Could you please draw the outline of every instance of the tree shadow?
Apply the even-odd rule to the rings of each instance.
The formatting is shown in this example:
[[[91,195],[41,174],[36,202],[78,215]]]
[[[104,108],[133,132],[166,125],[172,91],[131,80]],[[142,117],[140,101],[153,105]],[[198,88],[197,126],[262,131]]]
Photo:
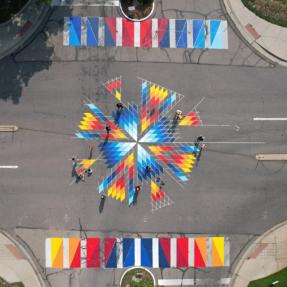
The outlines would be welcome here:
[[[50,10],[46,20],[35,34],[29,38],[23,47],[10,55],[0,60],[0,100],[7,101],[11,100],[15,104],[19,104],[23,88],[28,85],[31,78],[37,73],[44,70],[48,70],[52,63],[55,49],[55,44],[51,43],[49,39],[56,36],[61,37],[64,26],[64,17],[71,15],[71,7],[58,7],[56,8],[50,8]]]

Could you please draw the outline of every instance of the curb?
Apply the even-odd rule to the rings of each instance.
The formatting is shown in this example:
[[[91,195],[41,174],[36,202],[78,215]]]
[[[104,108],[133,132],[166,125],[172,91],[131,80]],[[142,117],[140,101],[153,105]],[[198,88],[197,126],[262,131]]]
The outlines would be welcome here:
[[[25,46],[29,39],[33,39],[34,36],[38,31],[41,27],[43,27],[46,21],[50,15],[49,11],[51,11],[51,6],[47,6],[42,8],[44,9],[38,19],[29,30],[25,36],[21,37],[18,41],[7,49],[3,51],[0,51],[0,60],[16,52],[21,49]],[[27,8],[28,4],[32,4],[29,1],[26,6],[24,6],[20,12],[19,12],[11,19],[7,22],[3,23],[6,27],[9,26],[9,22],[13,21],[14,17],[18,16],[25,8]],[[3,28],[0,25],[0,29]]]
[[[1,228],[0,227],[0,232],[18,247],[23,253],[33,269],[42,287],[51,287],[50,283],[48,281],[44,272],[44,268],[41,268],[35,256],[29,246],[17,235],[12,234],[12,232],[8,232],[8,231]]]
[[[233,272],[232,273],[232,279],[230,285],[232,287],[236,287],[235,282],[237,278],[238,274],[238,272],[241,268],[245,261],[246,257],[246,255],[250,253],[254,248],[254,244],[260,243],[263,239],[272,233],[276,230],[279,229],[284,226],[287,225],[287,220],[276,225],[271,228],[254,240],[253,240],[249,243],[248,244],[242,253],[242,256],[234,263],[236,264]]]
[[[278,63],[282,66],[287,67],[287,62],[283,61],[279,58],[274,55],[256,42],[245,30],[240,21],[233,11],[231,7],[230,0],[220,0],[220,5],[225,15],[229,21],[230,25],[243,42],[248,45],[251,49],[253,51],[262,58],[266,61],[273,66],[276,66]]]

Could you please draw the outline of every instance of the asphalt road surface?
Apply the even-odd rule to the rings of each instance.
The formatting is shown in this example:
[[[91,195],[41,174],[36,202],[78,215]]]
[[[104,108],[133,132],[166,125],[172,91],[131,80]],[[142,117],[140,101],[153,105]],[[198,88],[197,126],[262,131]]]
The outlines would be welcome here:
[[[283,162],[258,164],[254,158],[256,153],[286,153],[286,122],[253,122],[254,117],[286,117],[287,70],[280,68],[256,68],[196,65],[131,63],[113,63],[103,62],[90,62],[52,63],[48,70],[41,71],[32,77],[28,86],[23,88],[19,104],[13,104],[9,101],[0,104],[1,123],[18,125],[20,129],[15,135],[0,133],[0,153],[1,165],[19,165],[18,169],[0,169],[0,217],[2,227],[33,227],[57,229],[78,229],[78,218],[80,218],[84,228],[101,231],[154,232],[181,232],[218,234],[259,234],[280,221],[286,219],[286,168]],[[124,84],[123,100],[140,103],[139,84],[137,77],[142,77],[167,87],[185,95],[178,107],[186,113],[203,98],[205,98],[198,108],[203,123],[209,125],[229,125],[188,128],[180,129],[182,142],[191,141],[199,134],[205,135],[208,142],[223,142],[207,144],[207,149],[203,152],[199,166],[193,170],[191,181],[182,189],[167,176],[165,190],[175,203],[155,213],[151,214],[149,188],[145,187],[139,197],[137,207],[131,208],[112,199],[107,199],[103,213],[99,214],[98,209],[100,197],[97,191],[98,182],[108,173],[103,161],[99,161],[95,168],[95,174],[84,182],[72,184],[71,172],[72,166],[70,159],[73,155],[84,158],[89,152],[89,142],[76,140],[73,136],[84,110],[82,102],[88,96],[107,114],[111,114],[115,107],[113,98],[101,92],[97,87],[103,82],[117,75],[122,75]],[[1,85],[1,90],[12,93],[19,87]],[[36,63],[22,63],[21,67],[26,70],[35,69]],[[8,64],[5,77],[9,78],[10,68]]]

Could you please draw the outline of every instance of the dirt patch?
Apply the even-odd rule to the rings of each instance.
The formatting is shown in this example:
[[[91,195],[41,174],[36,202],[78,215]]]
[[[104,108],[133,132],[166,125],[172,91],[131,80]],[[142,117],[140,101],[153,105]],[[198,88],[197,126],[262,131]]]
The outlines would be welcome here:
[[[258,16],[274,24],[279,25],[285,27],[287,27],[287,0],[242,0],[242,1],[244,5]]]

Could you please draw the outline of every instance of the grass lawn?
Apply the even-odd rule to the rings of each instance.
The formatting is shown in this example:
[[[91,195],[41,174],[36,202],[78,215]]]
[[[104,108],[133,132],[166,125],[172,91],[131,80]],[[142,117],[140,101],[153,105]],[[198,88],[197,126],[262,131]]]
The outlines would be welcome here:
[[[280,26],[287,27],[287,0],[242,0],[242,1],[244,5],[258,16],[272,23]]]
[[[21,10],[21,8],[30,0],[1,0],[0,3],[0,23],[6,22],[7,21],[14,15]]]
[[[251,281],[248,286],[249,287],[268,287],[272,286],[271,283],[278,280],[279,282],[279,283],[274,285],[274,287],[286,287],[287,285],[287,268],[285,268],[280,271],[267,277],[260,279],[259,279],[255,281]]]
[[[26,287],[20,282],[10,284],[4,280],[4,279],[0,277],[0,287]]]

